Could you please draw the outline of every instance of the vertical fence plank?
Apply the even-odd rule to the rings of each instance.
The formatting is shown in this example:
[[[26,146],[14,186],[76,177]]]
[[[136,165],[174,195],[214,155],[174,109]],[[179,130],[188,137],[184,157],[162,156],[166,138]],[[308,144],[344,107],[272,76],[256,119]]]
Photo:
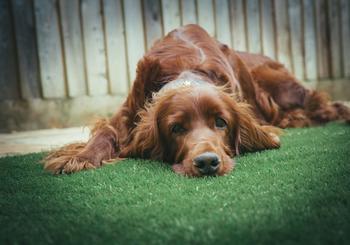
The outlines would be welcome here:
[[[60,36],[57,7],[54,0],[34,0],[35,17],[37,30],[37,36],[39,59],[42,90],[44,98],[64,98],[66,93],[65,88],[64,69],[63,65],[61,37]]]
[[[350,77],[350,4],[348,0],[341,0],[341,7],[340,5],[341,13],[341,17],[342,37],[342,52],[343,64],[344,76],[346,77]]]
[[[132,82],[135,78],[137,64],[139,60],[143,56],[145,49],[145,45],[143,25],[141,4],[140,0],[136,0],[132,1],[128,0],[124,0],[124,10],[126,31],[127,51],[128,63],[129,77]]]
[[[34,14],[33,9],[32,2],[27,0],[12,0],[12,8],[15,27],[17,51],[18,59],[19,71],[21,94],[24,99],[36,98],[40,97],[39,69],[36,41],[34,26]]]
[[[150,49],[154,42],[159,39],[163,35],[162,31],[161,16],[161,9],[160,0],[144,0],[144,5],[145,27],[146,37],[147,49]]]
[[[262,53],[261,48],[260,17],[260,11],[259,0],[247,0],[246,3],[246,9],[247,31],[248,50],[253,53]]]
[[[329,61],[330,63],[329,36],[329,26],[327,22],[327,7],[326,0],[319,0],[315,2],[316,6],[316,23],[317,45],[317,53],[318,57],[317,61],[318,73],[318,77],[322,79],[325,78],[329,78],[330,74],[330,66]]]
[[[317,47],[316,38],[315,26],[314,1],[312,0],[303,0],[304,16],[304,36],[305,58],[305,76],[307,80],[313,80],[317,79],[317,60],[316,45]]]
[[[262,44],[263,54],[273,59],[276,59],[276,48],[275,39],[274,18],[274,14],[272,0],[262,0],[261,5],[262,37]]]
[[[127,64],[126,54],[125,35],[122,5],[121,0],[104,0],[103,3],[104,14],[106,46],[108,71],[110,86],[110,90],[112,94],[119,94],[123,95],[127,94],[129,88],[129,84]]]
[[[276,25],[277,47],[277,59],[282,63],[289,69],[292,70],[292,67],[290,57],[290,46],[289,31],[288,18],[287,5],[287,1],[283,0],[275,0],[275,15],[276,19],[275,21]]]
[[[196,4],[195,0],[181,0],[181,5],[182,21],[182,25],[192,24],[196,24],[197,23],[197,19]]]
[[[228,0],[215,0],[215,13],[216,22],[215,20],[216,26],[216,36],[219,41],[227,45],[231,46],[232,44],[231,35],[230,24],[229,9],[229,5]]]
[[[332,77],[335,78],[340,78],[341,76],[341,48],[340,27],[340,22],[339,1],[337,0],[331,0],[333,1],[328,0],[328,4],[330,27],[330,39],[331,61],[331,67]]]
[[[301,5],[301,0],[288,0],[288,8],[290,25],[291,47],[291,55],[293,70],[294,73],[298,79],[303,80],[304,78],[304,71],[303,48],[302,30],[302,26],[301,19],[302,21]]]
[[[104,41],[103,29],[102,25],[101,6],[99,1],[91,0],[82,0],[81,4],[83,29],[84,44],[86,63],[88,86],[88,91],[89,95],[100,95],[107,94],[108,90],[108,85],[106,71],[106,61]]]
[[[17,67],[15,44],[13,29],[13,25],[11,16],[10,1],[0,1],[0,58],[0,100],[13,99],[19,99],[19,92],[17,71],[16,67]]]
[[[231,0],[230,3],[231,28],[232,39],[233,45],[232,43],[233,49],[240,51],[247,51],[246,36],[245,23],[245,19],[243,1],[241,0]]]
[[[64,49],[67,81],[68,90],[68,94],[70,97],[74,97],[86,94],[86,82],[84,64],[84,58],[83,51],[82,38],[80,17],[80,6],[78,0],[61,0],[59,3],[60,8],[61,20],[61,24],[63,36]]]
[[[162,0],[162,14],[163,22],[164,32],[165,36],[166,34],[174,29],[179,27],[181,22],[180,19],[180,13],[179,4],[178,0]]]
[[[215,34],[215,24],[213,6],[213,1],[211,0],[197,0],[198,18],[198,23],[208,32],[210,36],[214,36]]]

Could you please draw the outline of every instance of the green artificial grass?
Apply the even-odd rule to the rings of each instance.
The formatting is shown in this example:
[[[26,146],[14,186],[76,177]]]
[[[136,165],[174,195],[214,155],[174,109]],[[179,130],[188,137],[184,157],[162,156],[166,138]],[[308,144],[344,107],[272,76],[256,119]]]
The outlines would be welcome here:
[[[53,243],[80,244],[212,244],[350,244],[350,126],[343,124],[331,124],[324,127],[287,130],[282,138],[282,149],[247,154],[238,158],[235,170],[227,176],[214,178],[187,178],[177,175],[166,165],[150,161],[129,159],[115,165],[108,166],[92,171],[86,171],[71,175],[53,176],[43,171],[42,166],[38,164],[44,154],[35,154],[3,158],[0,159],[0,244],[49,244]]]

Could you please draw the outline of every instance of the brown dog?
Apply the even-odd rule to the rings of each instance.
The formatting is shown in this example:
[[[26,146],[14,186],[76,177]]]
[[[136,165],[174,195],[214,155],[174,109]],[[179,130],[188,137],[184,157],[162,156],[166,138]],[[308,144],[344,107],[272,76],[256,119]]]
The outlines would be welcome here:
[[[279,129],[275,127],[301,127],[320,124],[336,120],[350,121],[350,110],[341,104],[329,102],[326,95],[305,89],[283,65],[264,56],[233,51],[210,36],[198,25],[189,25],[173,31],[156,43],[138,64],[137,75],[129,95],[117,114],[109,120],[99,122],[93,130],[91,139],[85,144],[71,144],[51,153],[45,160],[45,168],[55,173],[70,173],[85,169],[96,168],[111,160],[123,157],[138,157],[164,161],[172,164],[174,171],[181,174],[190,176],[223,175],[231,170],[234,165],[232,158],[240,152],[277,148],[281,145],[278,137]]]

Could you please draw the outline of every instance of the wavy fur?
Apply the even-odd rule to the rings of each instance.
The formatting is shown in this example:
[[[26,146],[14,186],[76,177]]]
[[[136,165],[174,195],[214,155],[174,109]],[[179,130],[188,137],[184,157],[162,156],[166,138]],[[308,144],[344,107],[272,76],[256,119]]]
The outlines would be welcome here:
[[[198,25],[187,25],[171,32],[155,44],[138,63],[136,79],[126,100],[117,113],[110,120],[101,120],[95,124],[88,142],[71,144],[52,152],[44,160],[44,168],[54,173],[71,173],[85,169],[94,169],[121,157],[137,157],[161,160],[174,164],[174,170],[184,175],[199,176],[198,172],[193,166],[193,158],[205,151],[214,152],[220,159],[221,165],[218,171],[219,175],[226,173],[232,169],[234,165],[231,158],[241,152],[277,148],[281,145],[278,137],[281,132],[277,127],[303,127],[321,124],[336,120],[344,120],[350,123],[350,109],[341,103],[331,102],[326,94],[306,89],[282,64],[264,56],[235,51],[211,37]],[[211,91],[190,93],[180,89],[154,96],[165,84],[183,77],[186,72],[214,86]],[[218,116],[210,112],[207,108],[220,112],[227,122],[227,128],[216,131],[212,125]],[[183,123],[188,130],[182,135],[176,137],[168,130],[177,122]]]

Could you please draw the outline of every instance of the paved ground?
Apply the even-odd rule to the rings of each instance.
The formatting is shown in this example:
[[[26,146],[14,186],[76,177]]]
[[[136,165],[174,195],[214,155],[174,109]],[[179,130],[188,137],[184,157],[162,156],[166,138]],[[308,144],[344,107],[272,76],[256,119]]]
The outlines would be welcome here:
[[[20,132],[8,134],[0,134],[0,156],[4,156],[18,154],[24,154],[28,153],[35,152],[47,151],[52,149],[72,142],[85,141],[89,138],[89,127],[75,127],[77,128],[55,129],[49,129],[32,131]]]

